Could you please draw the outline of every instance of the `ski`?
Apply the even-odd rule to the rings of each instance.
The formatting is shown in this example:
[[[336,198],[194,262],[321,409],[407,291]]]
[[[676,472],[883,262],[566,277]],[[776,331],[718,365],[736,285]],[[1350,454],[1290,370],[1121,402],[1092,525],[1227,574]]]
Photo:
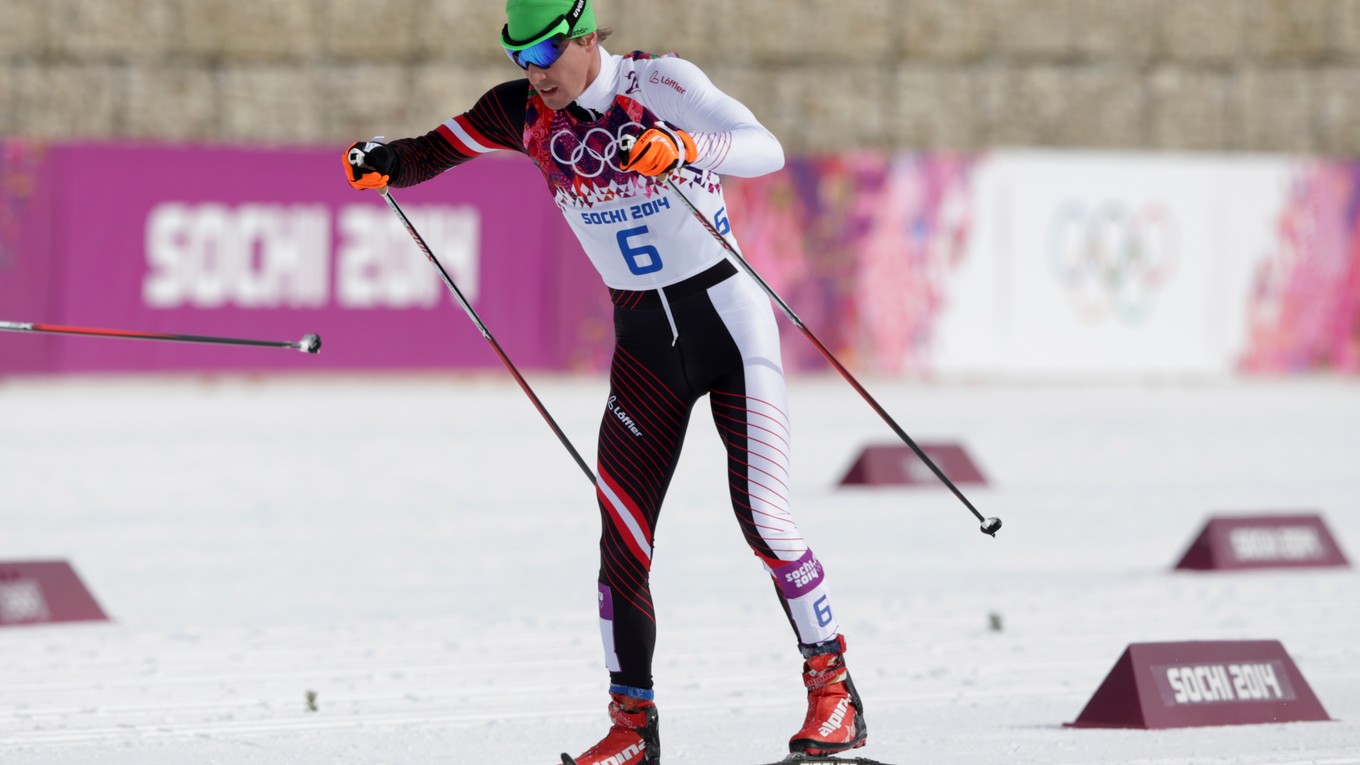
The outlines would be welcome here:
[[[837,757],[831,754],[791,754],[781,760],[770,762],[763,762],[759,765],[888,765],[887,762],[882,762],[875,760],[871,760],[867,757]]]
[[[806,755],[790,755],[776,762],[760,764],[764,765],[890,765],[880,761],[862,757],[842,757],[827,755],[812,756]],[[577,765],[576,761],[564,752],[562,758],[562,765]]]

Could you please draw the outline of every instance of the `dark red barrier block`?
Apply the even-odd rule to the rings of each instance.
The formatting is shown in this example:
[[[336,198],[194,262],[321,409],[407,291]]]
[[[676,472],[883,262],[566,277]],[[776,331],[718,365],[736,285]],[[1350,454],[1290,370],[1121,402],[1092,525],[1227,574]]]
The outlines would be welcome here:
[[[1133,728],[1164,728],[1331,720],[1279,641],[1249,641],[1152,643],[1130,644],[1076,720],[1068,727]]]
[[[1184,554],[1176,568],[1202,570],[1225,569],[1349,566],[1348,561],[1320,516],[1313,514],[1223,517],[1211,518]]]
[[[71,566],[66,561],[39,561],[35,562],[0,562],[0,627],[74,621],[108,620],[106,616]]]
[[[919,457],[905,445],[875,445],[864,448],[841,481],[839,485],[940,485],[939,479]],[[985,478],[962,446],[954,443],[917,444],[945,475],[956,484],[986,484]]]

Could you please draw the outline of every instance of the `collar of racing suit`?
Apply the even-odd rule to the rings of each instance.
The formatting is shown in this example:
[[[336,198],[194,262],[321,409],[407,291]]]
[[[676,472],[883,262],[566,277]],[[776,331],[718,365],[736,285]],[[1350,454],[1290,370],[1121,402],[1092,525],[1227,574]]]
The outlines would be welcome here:
[[[602,113],[608,110],[615,97],[615,84],[619,67],[620,57],[612,56],[601,46],[597,46],[600,63],[600,69],[596,77],[577,98],[575,103],[596,113]]]

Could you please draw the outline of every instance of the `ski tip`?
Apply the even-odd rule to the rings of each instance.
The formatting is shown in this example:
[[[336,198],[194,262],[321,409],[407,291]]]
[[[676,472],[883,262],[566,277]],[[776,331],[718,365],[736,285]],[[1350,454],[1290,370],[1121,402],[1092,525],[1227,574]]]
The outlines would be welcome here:
[[[570,756],[566,753],[562,753],[561,756],[562,765],[577,765],[576,761]]]

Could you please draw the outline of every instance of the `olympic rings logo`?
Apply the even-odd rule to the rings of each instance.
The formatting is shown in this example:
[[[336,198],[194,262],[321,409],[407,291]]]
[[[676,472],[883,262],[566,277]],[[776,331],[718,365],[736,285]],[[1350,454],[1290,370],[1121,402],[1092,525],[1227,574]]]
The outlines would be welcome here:
[[[569,129],[560,130],[549,139],[549,150],[554,160],[563,166],[570,166],[580,177],[595,178],[609,170],[621,173],[622,150],[620,145],[626,135],[635,138],[646,130],[640,123],[630,121],[618,127],[615,134],[604,128],[592,128],[579,137]]]
[[[1136,210],[1113,200],[1092,208],[1078,202],[1068,202],[1055,215],[1049,228],[1049,264],[1056,279],[1065,289],[1073,308],[1084,321],[1096,324],[1112,313],[1129,324],[1139,324],[1149,316],[1159,291],[1169,283],[1179,261],[1179,233],[1174,220],[1158,203],[1149,203]]]

